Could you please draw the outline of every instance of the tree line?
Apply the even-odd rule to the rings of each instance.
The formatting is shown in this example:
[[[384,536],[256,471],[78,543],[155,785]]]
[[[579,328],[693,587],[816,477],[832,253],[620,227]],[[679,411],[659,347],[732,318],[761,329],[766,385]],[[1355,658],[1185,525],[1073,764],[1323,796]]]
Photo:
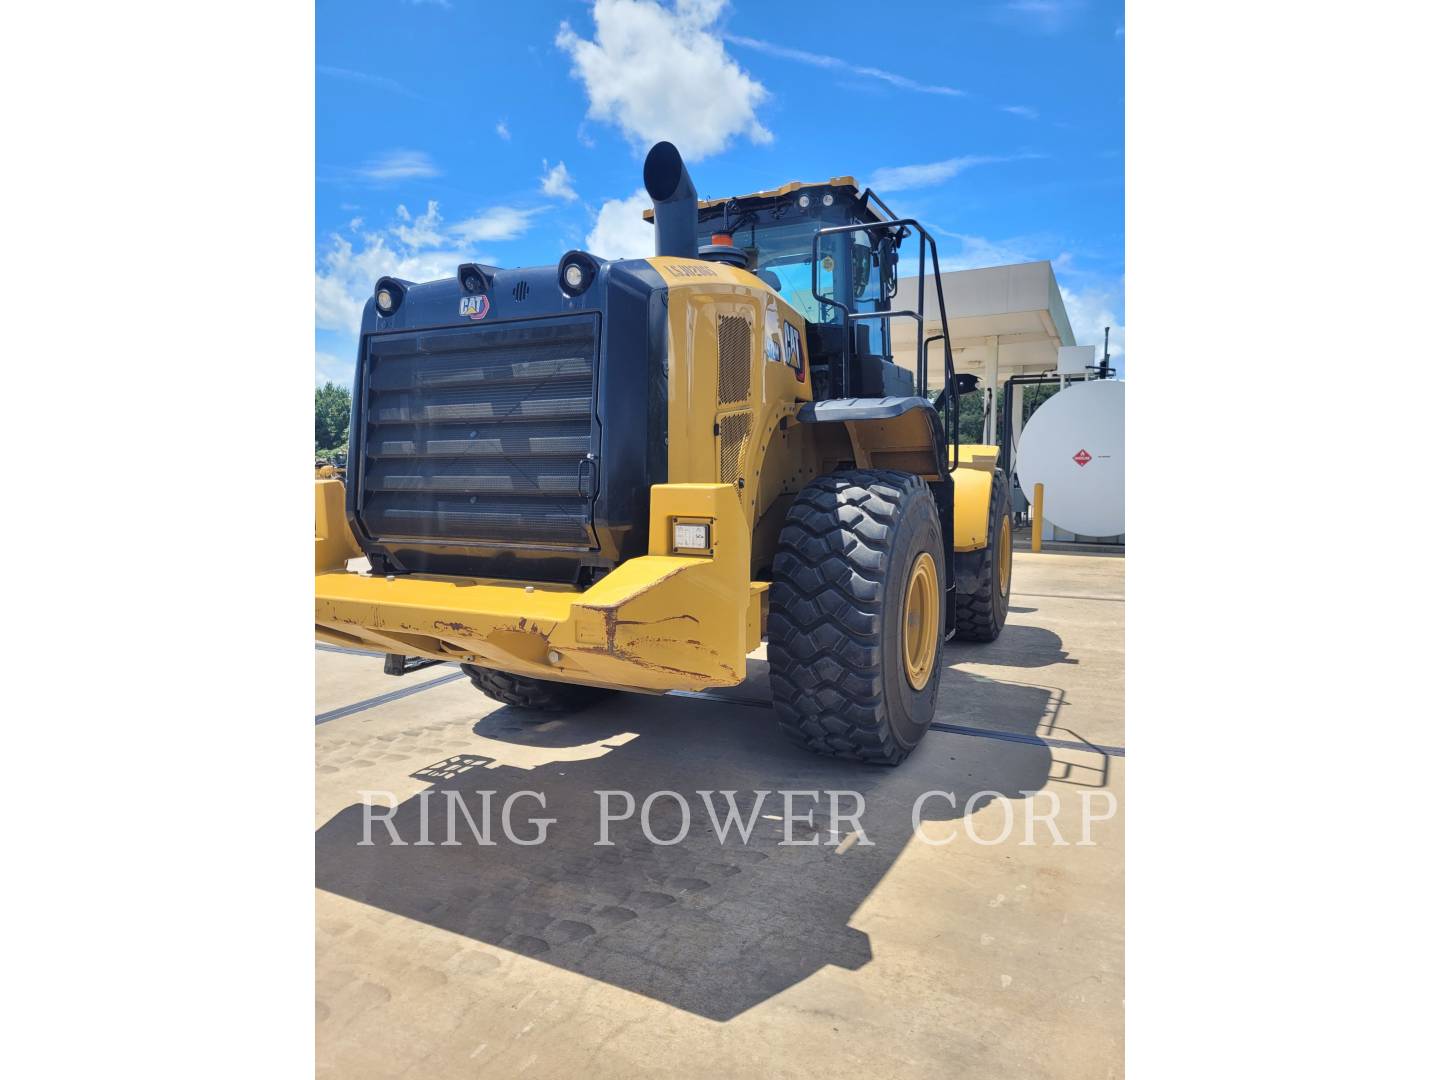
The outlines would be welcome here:
[[[317,457],[329,457],[348,448],[351,409],[351,393],[349,388],[329,382],[315,390],[315,451]]]

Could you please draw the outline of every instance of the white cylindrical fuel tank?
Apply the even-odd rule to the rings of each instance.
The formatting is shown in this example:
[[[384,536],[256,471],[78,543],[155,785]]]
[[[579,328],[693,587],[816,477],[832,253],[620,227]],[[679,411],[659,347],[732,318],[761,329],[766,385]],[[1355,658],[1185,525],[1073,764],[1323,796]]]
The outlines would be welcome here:
[[[1024,495],[1033,503],[1035,483],[1044,484],[1043,517],[1061,529],[1084,536],[1105,537],[1124,534],[1124,381],[1096,380],[1071,385],[1042,403],[1023,428],[1017,451],[1017,472]]]

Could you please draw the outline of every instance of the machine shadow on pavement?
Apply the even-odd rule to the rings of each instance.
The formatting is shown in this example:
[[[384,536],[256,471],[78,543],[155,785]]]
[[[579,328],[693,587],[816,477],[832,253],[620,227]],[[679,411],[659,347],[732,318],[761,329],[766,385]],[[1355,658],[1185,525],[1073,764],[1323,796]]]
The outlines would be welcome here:
[[[962,643],[947,650],[947,656],[967,663],[1008,666],[1019,668],[1039,668],[1058,664],[1073,665],[1080,663],[1069,655],[1060,636],[1053,631],[1043,627],[1010,623],[1005,629],[1002,637],[991,643]],[[1013,614],[1022,610],[1035,610],[1010,608]]]
[[[431,786],[400,804],[392,820],[406,846],[393,846],[383,825],[372,824],[374,846],[363,846],[365,808],[357,801],[317,830],[317,886],[326,891],[595,979],[713,1020],[726,1021],[830,965],[856,971],[872,958],[869,937],[848,922],[913,838],[912,813],[917,798],[932,789],[954,794],[957,809],[938,797],[925,801],[922,819],[959,821],[971,796],[986,791],[1013,798],[1046,786],[1052,749],[1033,737],[1054,707],[1048,689],[978,678],[947,669],[940,702],[961,702],[991,730],[1031,740],[975,738],[933,730],[906,762],[890,770],[817,757],[784,742],[767,707],[620,694],[584,712],[533,725],[509,707],[490,712],[473,725],[474,749],[408,774]],[[690,828],[684,839],[667,847],[651,843],[642,832],[639,808],[649,794],[675,791],[689,804]],[[445,846],[447,789],[463,794],[466,808],[481,822],[479,791],[492,791],[492,846],[480,845],[457,813],[456,846]],[[722,842],[697,791],[710,791],[723,821],[725,790],[733,790],[743,819],[761,791],[769,791],[747,844],[733,827]],[[555,818],[544,844],[522,847],[504,838],[498,816],[506,798],[516,791],[544,792],[545,809],[528,796],[516,800],[513,832],[522,840],[537,835],[530,818]],[[799,823],[792,836],[815,846],[783,846],[781,790],[819,791],[819,802],[798,798],[795,813],[814,809],[814,829]],[[600,846],[601,790],[628,790],[637,801],[635,817],[609,825],[614,846]],[[871,845],[858,844],[849,824],[830,818],[827,790],[860,792],[866,804],[860,823]],[[666,841],[681,832],[683,811],[675,799],[662,795],[650,807],[652,835]],[[416,846],[422,813],[428,814],[431,846]],[[961,893],[945,900],[954,909],[986,899]],[[851,797],[840,799],[840,816],[854,809]]]

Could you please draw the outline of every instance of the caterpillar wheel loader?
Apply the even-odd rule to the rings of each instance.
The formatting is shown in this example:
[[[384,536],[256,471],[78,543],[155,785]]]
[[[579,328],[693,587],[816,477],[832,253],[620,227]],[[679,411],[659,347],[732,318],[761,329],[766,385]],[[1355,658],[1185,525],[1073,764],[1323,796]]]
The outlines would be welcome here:
[[[554,265],[510,270],[469,262],[448,279],[419,283],[383,276],[365,305],[356,368],[347,478],[316,482],[316,635],[322,642],[460,664],[484,693],[530,710],[572,710],[610,692],[702,691],[743,681],[747,654],[767,639],[774,709],[783,733],[810,751],[894,765],[916,747],[935,715],[944,640],[993,641],[1006,622],[1011,566],[1010,485],[993,446],[958,445],[958,395],[975,389],[973,376],[955,375],[947,329],[925,339],[927,279],[944,328],[936,242],[917,220],[897,218],[873,192],[845,177],[701,203],[678,149],[661,141],[643,163],[656,256],[609,261],[572,249]],[[917,311],[893,311],[902,241],[913,237],[920,252]],[[917,323],[914,366],[897,363],[890,343],[893,318]],[[941,370],[932,381],[927,355],[939,344]],[[367,571],[346,568],[363,554]]]

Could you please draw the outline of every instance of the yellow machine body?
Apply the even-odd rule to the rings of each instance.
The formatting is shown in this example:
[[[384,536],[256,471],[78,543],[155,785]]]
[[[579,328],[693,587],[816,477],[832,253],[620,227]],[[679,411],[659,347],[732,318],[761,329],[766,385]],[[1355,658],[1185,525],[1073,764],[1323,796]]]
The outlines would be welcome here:
[[[347,561],[361,555],[345,521],[344,486],[336,480],[316,481],[316,637],[336,645],[458,661],[542,679],[654,692],[732,685],[744,680],[746,654],[759,646],[765,628],[767,582],[755,579],[771,562],[790,500],[812,480],[851,462],[859,468],[898,468],[937,481],[933,435],[919,410],[884,420],[798,423],[795,415],[812,397],[804,319],[756,275],[724,263],[657,256],[648,261],[668,286],[668,482],[651,487],[648,554],[623,562],[587,589],[545,582],[407,574],[390,578],[348,571]],[[956,550],[985,546],[995,447],[960,447],[962,466],[954,470]],[[676,552],[671,543],[676,522],[710,524],[711,548],[704,552]]]

